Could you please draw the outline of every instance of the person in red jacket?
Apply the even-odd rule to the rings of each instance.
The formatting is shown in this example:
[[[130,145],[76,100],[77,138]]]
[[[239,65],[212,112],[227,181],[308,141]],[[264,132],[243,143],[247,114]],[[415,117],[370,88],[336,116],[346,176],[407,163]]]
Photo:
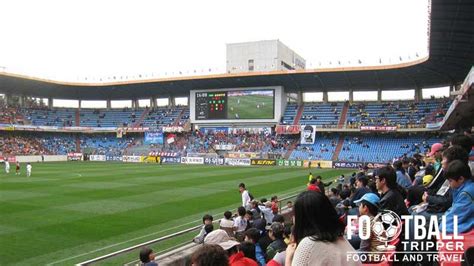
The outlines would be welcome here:
[[[257,262],[249,258],[245,257],[243,252],[240,249],[240,243],[234,240],[230,237],[228,235],[223,229],[218,229],[211,232],[206,236],[204,240],[204,244],[216,244],[220,246],[225,250],[226,250],[229,257],[229,266],[258,266]]]
[[[321,191],[317,184],[316,185],[317,181],[317,180],[313,178],[314,179],[311,179],[309,186],[308,184],[307,190],[319,192],[321,192]]]

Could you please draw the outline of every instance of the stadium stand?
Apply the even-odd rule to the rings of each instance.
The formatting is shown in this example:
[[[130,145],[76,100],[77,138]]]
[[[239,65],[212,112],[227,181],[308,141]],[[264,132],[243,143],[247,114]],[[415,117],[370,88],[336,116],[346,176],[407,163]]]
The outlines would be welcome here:
[[[357,128],[361,126],[397,126],[400,128],[414,128],[425,127],[426,123],[432,122],[436,122],[443,118],[451,102],[448,97],[443,99],[433,100],[425,100],[418,103],[414,101],[394,102],[381,102],[355,103],[351,104],[348,112],[347,127],[350,128]]]
[[[336,102],[332,103],[309,103],[305,104],[304,109],[302,116],[300,120],[300,124],[315,125],[327,127],[336,127],[338,123],[344,103]]]
[[[108,110],[100,109],[80,109],[80,126],[97,127],[127,127],[132,125],[138,118],[144,110],[142,109],[136,109],[125,108],[121,109],[112,109]]]

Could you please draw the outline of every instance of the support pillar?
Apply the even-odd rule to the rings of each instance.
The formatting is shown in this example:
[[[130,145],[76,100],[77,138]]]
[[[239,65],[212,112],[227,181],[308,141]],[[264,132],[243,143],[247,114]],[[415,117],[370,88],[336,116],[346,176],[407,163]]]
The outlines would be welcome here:
[[[382,101],[382,91],[383,90],[379,89],[377,91],[377,101],[380,102]]]
[[[52,98],[48,98],[48,103],[47,101],[48,108],[52,108],[53,106],[53,99]]]
[[[109,110],[111,109],[111,100],[109,99],[107,100],[106,101],[106,109]]]
[[[11,95],[9,94],[5,94],[4,97],[5,102],[6,106],[9,106],[10,104],[11,99]]]
[[[150,106],[149,104],[150,108],[156,108],[156,97],[151,97],[150,100]]]
[[[175,98],[173,96],[169,96],[169,107],[174,107],[175,105]]]
[[[352,103],[353,101],[353,96],[354,92],[351,88],[351,90],[349,90],[349,102]]]
[[[303,103],[303,95],[302,91],[299,91],[297,94],[297,101],[298,105],[304,104]]]
[[[328,92],[327,91],[323,91],[323,102],[326,103],[328,102]]]
[[[80,110],[82,106],[82,100],[78,100],[78,109]]]
[[[415,92],[414,99],[415,97],[415,102],[418,102],[422,100],[423,98],[422,94],[422,90],[421,88],[417,88],[416,87]]]
[[[25,96],[19,96],[18,99],[19,106],[23,108],[24,106]]]

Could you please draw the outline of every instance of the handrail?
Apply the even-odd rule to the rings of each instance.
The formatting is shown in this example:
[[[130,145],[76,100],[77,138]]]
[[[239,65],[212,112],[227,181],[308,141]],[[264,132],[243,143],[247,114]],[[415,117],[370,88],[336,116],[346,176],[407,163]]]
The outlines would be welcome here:
[[[120,255],[148,245],[154,244],[176,237],[183,235],[187,233],[195,231],[203,227],[202,225],[198,225],[175,233],[174,233],[155,239],[142,243],[120,250],[111,253],[95,258],[76,264],[76,266],[83,266],[92,264],[101,261],[106,260],[106,259]],[[295,193],[297,194],[292,194],[288,196],[283,197],[279,199],[279,208],[280,212],[286,208],[286,206],[282,206],[282,202],[289,199],[295,198],[299,193]],[[219,223],[221,219],[217,219],[216,223]]]

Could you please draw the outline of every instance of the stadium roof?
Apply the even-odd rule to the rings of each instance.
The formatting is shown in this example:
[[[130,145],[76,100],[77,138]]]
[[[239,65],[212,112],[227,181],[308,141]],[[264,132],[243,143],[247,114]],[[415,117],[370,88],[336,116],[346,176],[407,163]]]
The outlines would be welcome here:
[[[413,62],[387,66],[369,67],[359,67],[281,72],[260,72],[236,74],[226,74],[203,76],[170,78],[164,79],[93,84],[51,81],[4,73],[0,73],[0,92],[38,97],[50,97],[64,99],[100,100],[107,99],[137,99],[155,96],[188,96],[191,89],[206,89],[267,86],[284,86],[286,92],[305,92],[353,90],[393,90],[437,87],[461,84],[474,63],[474,17],[474,2],[469,0],[452,1],[448,0],[432,0],[429,48],[429,58],[420,58]]]

